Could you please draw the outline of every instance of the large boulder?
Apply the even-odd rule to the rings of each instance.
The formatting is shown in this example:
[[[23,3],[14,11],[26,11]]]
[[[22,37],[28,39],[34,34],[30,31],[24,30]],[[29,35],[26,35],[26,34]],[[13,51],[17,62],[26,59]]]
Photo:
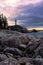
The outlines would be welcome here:
[[[25,55],[27,52],[27,56],[32,57],[35,55],[35,51],[39,46],[41,43],[37,41],[33,40],[35,41],[30,41],[28,44],[26,49],[24,53]]]
[[[22,53],[19,49],[15,48],[5,48],[4,51],[4,53],[9,53],[14,55],[15,57],[15,55],[18,56],[22,56]]]
[[[5,42],[4,40],[4,44],[10,47],[18,47],[19,44],[26,44],[27,45],[29,43],[30,39],[27,35],[23,35],[23,34],[18,36],[14,34],[12,36],[8,37],[8,38]]]

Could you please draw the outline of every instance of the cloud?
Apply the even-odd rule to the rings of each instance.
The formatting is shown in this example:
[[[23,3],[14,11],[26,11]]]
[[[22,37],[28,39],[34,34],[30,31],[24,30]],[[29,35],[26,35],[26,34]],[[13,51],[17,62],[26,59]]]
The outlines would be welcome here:
[[[21,22],[21,24],[27,27],[28,26],[43,26],[43,2],[39,2],[41,3],[34,4],[36,5],[32,4],[20,6],[18,8],[18,13],[16,17],[11,18],[12,22],[13,20],[14,22],[15,18]],[[14,16],[14,15],[13,14],[13,16]]]
[[[20,23],[26,26],[42,26],[43,24],[42,25],[43,19],[43,0],[0,0],[0,12],[3,12],[5,16],[6,15],[8,19],[8,21],[12,21],[12,22],[16,19],[22,22]],[[31,25],[31,23],[32,23],[32,24]]]

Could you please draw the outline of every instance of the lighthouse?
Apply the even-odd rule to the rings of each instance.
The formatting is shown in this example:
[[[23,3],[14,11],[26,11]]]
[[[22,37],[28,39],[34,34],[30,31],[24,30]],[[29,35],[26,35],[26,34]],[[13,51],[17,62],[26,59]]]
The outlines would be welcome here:
[[[17,20],[15,18],[15,25],[17,25]]]

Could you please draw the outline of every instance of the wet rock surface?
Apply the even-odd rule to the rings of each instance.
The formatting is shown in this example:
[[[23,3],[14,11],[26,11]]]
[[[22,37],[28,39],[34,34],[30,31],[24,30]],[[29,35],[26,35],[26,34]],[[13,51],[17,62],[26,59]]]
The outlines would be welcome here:
[[[28,33],[29,34],[25,33],[21,33],[16,31],[6,30],[0,30],[0,65],[43,65],[43,37],[40,37],[36,36],[36,37],[31,35]]]

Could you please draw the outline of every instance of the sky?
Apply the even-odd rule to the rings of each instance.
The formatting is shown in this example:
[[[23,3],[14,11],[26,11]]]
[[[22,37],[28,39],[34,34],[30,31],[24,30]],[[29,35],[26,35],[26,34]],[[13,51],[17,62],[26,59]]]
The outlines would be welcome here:
[[[16,20],[17,18],[18,24],[19,24],[26,27],[32,27],[39,26],[43,26],[43,0],[0,0],[0,13],[3,13],[7,18],[9,25],[14,25],[15,18]]]

